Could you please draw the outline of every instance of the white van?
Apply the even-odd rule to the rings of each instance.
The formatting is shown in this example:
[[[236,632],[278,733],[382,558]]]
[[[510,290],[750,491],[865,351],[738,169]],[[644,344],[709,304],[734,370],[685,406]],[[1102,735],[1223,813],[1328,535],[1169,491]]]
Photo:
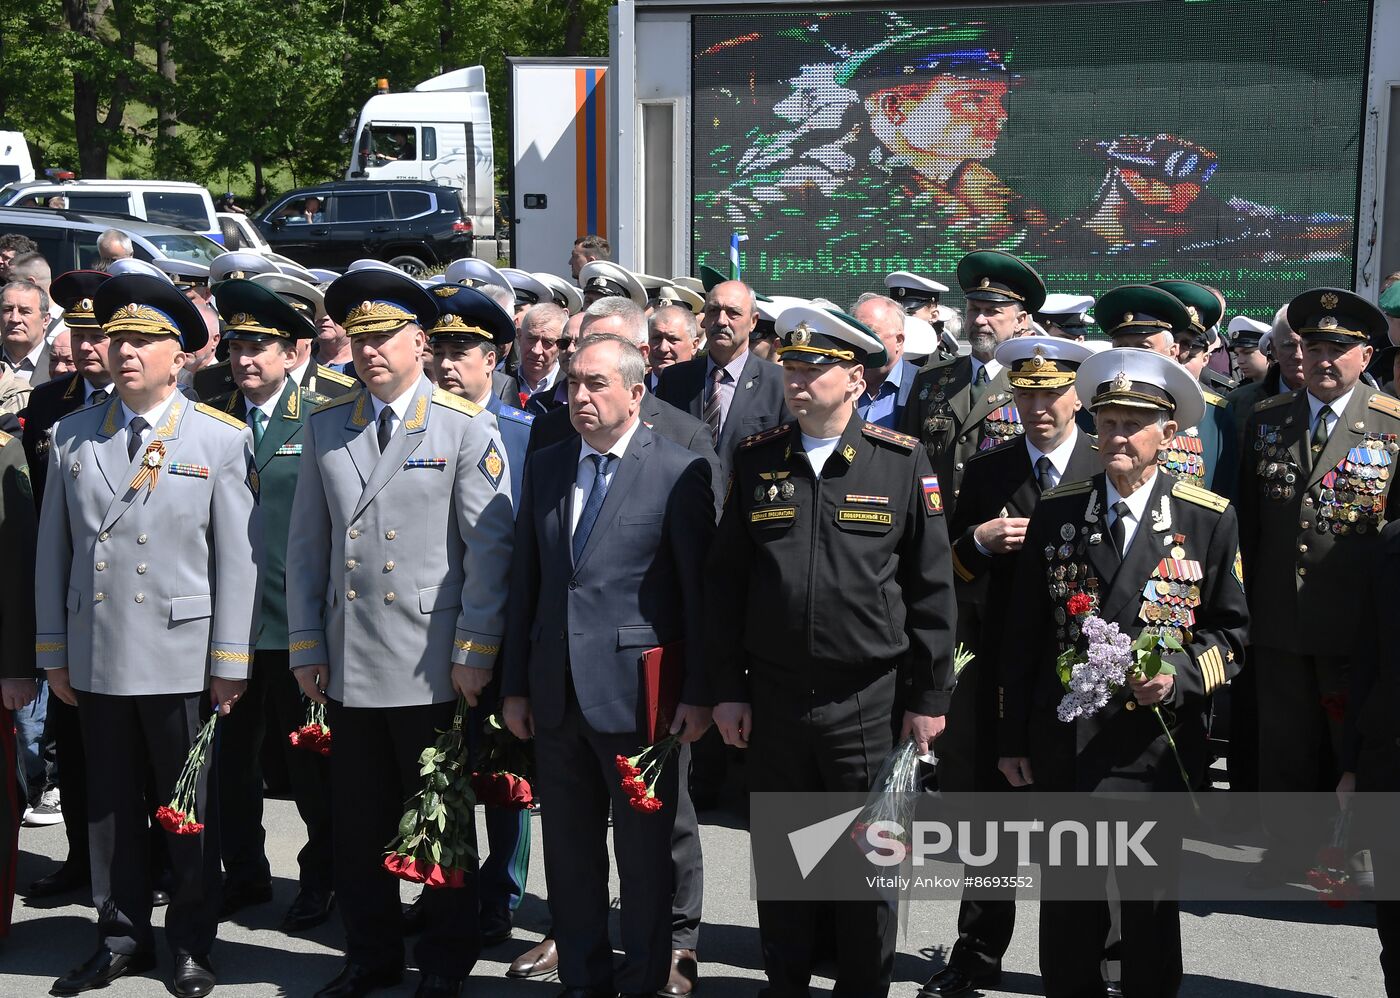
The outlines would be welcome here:
[[[20,206],[51,206],[51,198],[60,197],[66,198],[66,207],[77,211],[124,214],[148,221],[193,230],[222,244],[223,238],[213,201],[207,189],[195,183],[168,181],[112,180],[77,180],[60,183],[13,183],[0,190],[0,204]]]

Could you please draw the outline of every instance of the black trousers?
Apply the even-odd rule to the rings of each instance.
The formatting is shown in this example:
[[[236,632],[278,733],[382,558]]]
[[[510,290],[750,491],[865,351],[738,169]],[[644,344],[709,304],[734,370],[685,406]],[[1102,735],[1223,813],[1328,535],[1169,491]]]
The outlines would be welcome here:
[[[349,961],[374,970],[401,969],[404,961],[404,931],[398,879],[382,868],[382,861],[403,814],[406,801],[421,788],[418,757],[452,722],[456,701],[420,706],[381,708],[349,708],[333,700],[328,704],[327,721],[332,730],[331,779],[334,881],[346,934],[346,950]],[[421,972],[459,980],[468,976],[480,953],[476,874],[471,868],[463,888],[424,889],[423,902],[426,925],[413,953]]]
[[[703,860],[697,814],[690,792],[689,780],[681,777],[676,792],[676,811],[671,838],[671,850],[674,890],[671,906],[672,947],[676,949],[697,949],[703,904]],[[679,773],[684,774],[691,769],[694,746],[702,742],[703,738],[694,743],[682,746],[677,758]]]
[[[751,667],[753,732],[750,742],[751,790],[757,792],[826,791],[866,792],[893,745],[891,719],[894,713],[896,677],[893,671],[877,677],[855,677],[813,686],[812,680],[764,661]],[[837,972],[834,998],[883,998],[888,994],[893,970],[895,911],[882,901],[806,902],[759,900],[758,911],[768,998],[806,997],[817,952],[819,925],[827,919],[834,923]]]
[[[83,869],[89,865],[88,814],[86,787],[86,767],[78,709],[51,695],[49,699],[45,723],[44,741],[52,744],[57,768],[57,782],[60,788],[60,802],[68,845],[67,863]]]
[[[286,736],[304,723],[306,707],[295,678],[289,669],[287,651],[256,651],[247,689],[237,708],[220,721],[219,784],[221,811],[221,852],[228,883],[244,885],[270,881],[270,869],[265,852],[265,831],[262,824],[264,801],[262,756],[265,739],[269,738],[284,756],[298,812],[307,830],[307,842],[298,855],[301,888],[327,891],[333,887],[329,758],[290,745]]]
[[[79,713],[86,756],[92,885],[100,942],[116,953],[151,951],[154,943],[150,917],[156,873],[150,858],[150,809],[168,801],[192,744],[208,712],[206,693],[114,696],[79,691]],[[215,938],[221,895],[219,863],[219,818],[212,766],[207,764],[199,781],[196,800],[197,817],[206,827],[200,835],[183,836],[157,831],[164,839],[171,869],[170,904],[166,914],[166,936],[173,953],[207,955]],[[148,800],[153,779],[155,800]]]
[[[594,988],[640,994],[658,992],[668,982],[672,944],[672,836],[679,787],[677,758],[669,760],[656,784],[656,796],[664,803],[661,811],[641,813],[630,806],[614,764],[616,755],[633,756],[643,747],[635,733],[611,734],[593,731],[570,694],[561,725],[536,731],[538,772],[543,806],[544,854],[561,980],[567,988]],[[607,824],[610,806],[613,819],[614,850],[621,887],[621,932],[625,963],[614,973],[608,931],[609,889],[608,885]]]

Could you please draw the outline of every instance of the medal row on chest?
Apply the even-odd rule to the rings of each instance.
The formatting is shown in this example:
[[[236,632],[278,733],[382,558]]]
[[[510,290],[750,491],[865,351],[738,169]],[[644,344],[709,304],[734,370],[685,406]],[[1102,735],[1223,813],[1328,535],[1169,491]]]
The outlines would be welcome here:
[[[1206,475],[1203,444],[1199,436],[1192,433],[1183,433],[1176,436],[1165,443],[1158,453],[1158,464],[1166,472],[1176,478],[1199,484],[1204,482]]]

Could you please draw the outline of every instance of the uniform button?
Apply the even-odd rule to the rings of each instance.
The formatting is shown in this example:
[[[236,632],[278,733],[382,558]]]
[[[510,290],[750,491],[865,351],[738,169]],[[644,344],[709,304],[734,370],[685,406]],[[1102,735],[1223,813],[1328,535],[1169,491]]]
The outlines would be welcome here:
[[[1131,711],[1135,710],[1137,705],[1136,701],[1130,700],[1126,702],[1125,707],[1126,710]]]
[[[571,590],[575,590],[578,588],[578,584],[577,580],[571,579],[568,584],[568,588]]]
[[[393,603],[396,598],[396,594],[391,591],[386,594],[385,599],[385,603]]]
[[[1299,553],[1307,553],[1308,548],[1307,544],[1299,544],[1298,549]]]
[[[108,564],[104,561],[98,561],[95,566],[96,571],[104,571]]]
[[[108,540],[110,535],[108,531],[103,531],[98,535],[98,539],[100,542],[104,542]]]
[[[145,599],[145,594],[139,592],[135,595],[134,599],[136,603],[143,603]]]
[[[346,570],[354,570],[357,566],[358,563],[357,560],[352,558],[353,559],[348,559],[345,563]]]
[[[147,566],[145,563],[141,563],[136,566],[136,570],[137,574],[146,574],[147,570]]]
[[[1299,566],[1296,573],[1300,576],[1305,576],[1307,571],[1306,566]]]
[[[1307,496],[1304,500],[1304,505],[1311,507],[1313,504],[1313,500],[1311,496]]]
[[[98,591],[94,595],[94,602],[103,602],[106,598],[106,593]]]
[[[1300,522],[1300,528],[1304,529],[1308,529],[1311,525],[1309,521],[1304,520]]]
[[[351,589],[346,592],[346,599],[352,601],[356,599],[358,595],[355,590]]]
[[[388,572],[392,572],[395,567],[395,563],[391,560],[386,563],[384,567],[384,571]]]
[[[964,464],[960,462],[955,464],[955,470],[960,471],[964,469]]]
[[[348,533],[348,534],[351,539],[355,539],[360,536],[360,532],[358,528],[351,528]]]
[[[148,537],[146,534],[142,533],[137,537],[137,543],[143,545],[147,543]]]
[[[384,535],[386,540],[394,540],[396,537],[396,530],[390,529]]]
[[[968,442],[969,437],[966,433],[959,438],[960,442]]]

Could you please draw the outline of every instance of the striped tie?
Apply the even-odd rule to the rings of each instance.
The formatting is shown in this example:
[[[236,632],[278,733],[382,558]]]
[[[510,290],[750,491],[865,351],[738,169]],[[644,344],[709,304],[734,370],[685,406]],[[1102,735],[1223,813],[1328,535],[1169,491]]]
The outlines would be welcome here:
[[[702,412],[702,419],[711,430],[712,442],[717,446],[720,435],[722,416],[722,382],[725,372],[723,368],[717,366],[713,371],[709,394]]]

